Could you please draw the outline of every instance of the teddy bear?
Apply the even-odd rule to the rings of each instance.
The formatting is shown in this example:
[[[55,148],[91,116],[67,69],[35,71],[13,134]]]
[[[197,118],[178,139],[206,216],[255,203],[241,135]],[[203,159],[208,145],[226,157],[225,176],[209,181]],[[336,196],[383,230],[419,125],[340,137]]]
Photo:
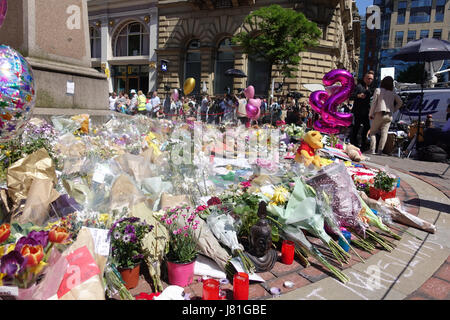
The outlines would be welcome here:
[[[344,151],[349,157],[352,161],[354,161],[359,162],[365,160],[365,158],[363,154],[361,153],[360,149],[355,146],[351,144],[345,144],[344,147]]]
[[[321,159],[319,155],[316,155],[316,150],[323,148],[322,135],[317,131],[312,130],[306,133],[303,138],[300,146],[297,151],[295,159],[296,162],[302,162],[307,168],[312,162],[317,168],[321,168]]]

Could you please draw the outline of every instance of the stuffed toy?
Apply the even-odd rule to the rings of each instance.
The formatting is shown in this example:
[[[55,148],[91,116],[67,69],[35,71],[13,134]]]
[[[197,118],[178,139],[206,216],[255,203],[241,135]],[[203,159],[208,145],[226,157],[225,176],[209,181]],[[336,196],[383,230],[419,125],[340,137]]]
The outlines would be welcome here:
[[[321,159],[319,155],[316,155],[316,150],[323,148],[322,135],[317,131],[308,131],[304,136],[300,146],[297,151],[295,161],[305,163],[303,164],[307,167],[312,163],[318,168],[322,167],[321,163]]]
[[[344,148],[344,152],[348,155],[351,160],[354,161],[359,162],[365,160],[365,158],[363,154],[361,153],[360,149],[355,146],[351,144],[345,144]]]

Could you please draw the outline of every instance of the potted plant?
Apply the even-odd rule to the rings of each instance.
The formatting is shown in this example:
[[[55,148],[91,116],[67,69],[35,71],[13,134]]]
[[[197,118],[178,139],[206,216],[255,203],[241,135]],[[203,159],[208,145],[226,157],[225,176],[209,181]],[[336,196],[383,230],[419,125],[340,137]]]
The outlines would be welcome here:
[[[396,195],[396,185],[397,179],[388,175],[384,170],[380,170],[374,178],[373,186],[369,186],[369,197],[376,200],[380,198],[384,200],[390,198],[394,198]]]
[[[148,256],[148,252],[143,247],[143,243],[142,242],[147,233],[153,229],[153,226],[148,224],[137,217],[130,217],[117,220],[110,229],[109,234],[111,241],[111,247],[113,260],[122,276],[127,289],[131,289],[137,286],[139,280],[140,264]]]
[[[169,231],[169,249],[166,256],[169,284],[185,287],[191,283],[193,278],[195,261],[198,253],[197,248],[197,234],[196,230],[200,222],[196,211],[191,211],[189,206],[178,206],[174,208],[165,210],[165,213],[161,219]]]

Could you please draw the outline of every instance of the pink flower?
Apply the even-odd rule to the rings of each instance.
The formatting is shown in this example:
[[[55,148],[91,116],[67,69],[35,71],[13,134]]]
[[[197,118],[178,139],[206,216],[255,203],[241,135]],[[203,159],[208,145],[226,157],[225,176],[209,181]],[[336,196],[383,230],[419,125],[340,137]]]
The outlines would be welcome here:
[[[184,236],[187,237],[189,236],[188,233],[185,233]]]
[[[166,220],[166,222],[169,226],[170,225],[173,223],[172,218],[171,220],[170,218]]]
[[[337,144],[336,143],[335,148],[343,150],[343,146],[341,144]]]
[[[189,226],[184,226],[183,230],[184,229],[185,230],[189,229]]]
[[[197,207],[196,210],[198,212],[200,212],[206,210],[208,207],[204,205],[201,205]]]
[[[251,187],[251,182],[249,181],[243,181],[245,182],[241,182],[240,184],[242,187],[246,189],[247,188]]]

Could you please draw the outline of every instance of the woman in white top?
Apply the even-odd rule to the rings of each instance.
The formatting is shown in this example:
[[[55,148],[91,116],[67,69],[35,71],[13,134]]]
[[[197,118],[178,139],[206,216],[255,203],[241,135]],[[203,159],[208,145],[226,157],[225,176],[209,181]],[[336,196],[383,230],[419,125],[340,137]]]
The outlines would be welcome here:
[[[370,131],[370,150],[372,154],[375,154],[376,142],[376,135],[379,130],[381,135],[378,148],[378,154],[382,154],[387,138],[389,128],[392,121],[393,115],[402,105],[402,101],[400,97],[393,92],[394,85],[394,81],[392,77],[388,76],[381,81],[380,87],[375,90],[369,113],[369,117],[372,121]]]

